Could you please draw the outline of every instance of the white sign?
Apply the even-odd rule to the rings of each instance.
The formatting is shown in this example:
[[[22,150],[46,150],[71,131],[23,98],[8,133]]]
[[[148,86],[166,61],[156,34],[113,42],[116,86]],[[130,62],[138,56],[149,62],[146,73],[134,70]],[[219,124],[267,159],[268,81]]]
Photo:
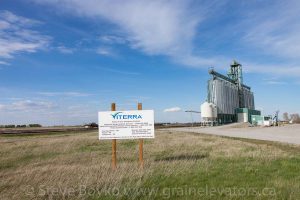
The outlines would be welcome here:
[[[99,127],[99,139],[127,139],[150,138],[154,138],[154,114],[153,110],[135,110],[133,111],[114,111],[100,112],[98,113]]]

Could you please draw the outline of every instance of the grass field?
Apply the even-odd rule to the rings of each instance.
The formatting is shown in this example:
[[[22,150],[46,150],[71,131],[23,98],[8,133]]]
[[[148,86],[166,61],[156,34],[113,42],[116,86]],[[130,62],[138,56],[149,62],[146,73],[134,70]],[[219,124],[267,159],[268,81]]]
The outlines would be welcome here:
[[[115,172],[111,170],[111,141],[98,141],[96,132],[67,133],[40,135],[0,135],[0,199],[152,199],[300,199],[300,146],[295,146],[276,143],[244,139],[236,139],[198,134],[178,132],[174,133],[167,130],[156,130],[156,139],[145,140],[144,148],[145,170],[138,169],[138,140],[132,140],[118,141],[118,168]]]

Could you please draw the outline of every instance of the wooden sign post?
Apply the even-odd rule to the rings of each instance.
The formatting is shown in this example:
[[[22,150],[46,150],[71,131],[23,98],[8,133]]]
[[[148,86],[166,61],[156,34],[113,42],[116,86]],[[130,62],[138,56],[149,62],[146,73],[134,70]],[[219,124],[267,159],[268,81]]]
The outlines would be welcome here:
[[[139,139],[139,164],[141,169],[143,169],[144,165],[143,154],[143,139]],[[142,103],[138,103],[138,110],[142,110]]]
[[[112,102],[111,107],[111,111],[106,111],[98,112],[99,134],[99,140],[112,140],[112,170],[117,170],[117,139],[139,139],[139,166],[142,170],[144,168],[143,149],[144,138],[149,139],[155,137],[154,132],[154,110],[142,110],[142,103],[138,103],[137,110],[121,111],[116,111],[116,104]]]
[[[115,170],[116,168],[116,145],[117,147],[116,143],[116,139],[112,139],[112,169]],[[116,111],[116,105],[117,104],[113,103],[111,105],[111,111]]]

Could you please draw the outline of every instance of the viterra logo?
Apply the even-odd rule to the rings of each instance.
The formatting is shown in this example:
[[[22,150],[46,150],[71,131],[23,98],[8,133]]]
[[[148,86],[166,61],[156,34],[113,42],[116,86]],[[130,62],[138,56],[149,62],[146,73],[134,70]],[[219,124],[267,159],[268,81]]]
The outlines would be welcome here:
[[[120,114],[123,112],[118,112],[114,114],[110,114],[112,115],[113,119],[142,119],[142,116],[140,115],[126,115]]]

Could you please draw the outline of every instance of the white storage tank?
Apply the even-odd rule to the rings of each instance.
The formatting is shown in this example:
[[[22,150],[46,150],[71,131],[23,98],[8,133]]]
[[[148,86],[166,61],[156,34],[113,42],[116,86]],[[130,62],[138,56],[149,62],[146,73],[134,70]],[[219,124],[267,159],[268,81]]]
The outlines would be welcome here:
[[[215,105],[212,103],[204,102],[201,106],[201,115],[203,120],[206,121],[215,121],[217,118],[217,109],[216,105]]]

